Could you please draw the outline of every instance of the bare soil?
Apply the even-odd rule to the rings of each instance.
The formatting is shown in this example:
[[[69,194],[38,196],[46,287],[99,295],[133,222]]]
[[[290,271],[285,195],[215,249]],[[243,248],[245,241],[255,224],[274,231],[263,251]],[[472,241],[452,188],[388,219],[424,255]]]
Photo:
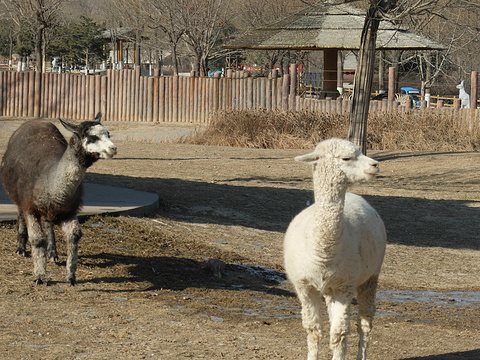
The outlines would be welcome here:
[[[65,282],[65,247],[58,234],[59,263],[48,264],[48,286],[34,286],[31,259],[15,255],[16,232],[13,224],[1,223],[0,255],[0,359],[306,359],[306,336],[301,324],[300,305],[283,272],[282,239],[289,221],[312,200],[311,169],[293,161],[293,157],[306,150],[264,150],[177,144],[165,138],[181,136],[195,129],[190,124],[106,123],[112,137],[118,146],[118,154],[113,160],[97,162],[87,173],[86,181],[157,193],[161,203],[160,210],[142,218],[99,216],[86,219],[82,226],[84,235],[81,241],[77,275],[78,285],[73,287]],[[364,195],[384,219],[388,233],[388,247],[379,286],[378,306],[369,354],[369,359],[425,359],[431,360],[480,359],[480,152],[431,153],[372,151],[368,154],[381,162],[381,175],[373,182],[357,186],[351,191]],[[0,156],[4,151],[9,137],[20,121],[4,120],[0,124]],[[348,358],[355,358],[357,339],[353,315]],[[324,350],[321,359],[331,359],[327,336],[323,340]],[[218,264],[225,266],[218,274],[213,271]]]

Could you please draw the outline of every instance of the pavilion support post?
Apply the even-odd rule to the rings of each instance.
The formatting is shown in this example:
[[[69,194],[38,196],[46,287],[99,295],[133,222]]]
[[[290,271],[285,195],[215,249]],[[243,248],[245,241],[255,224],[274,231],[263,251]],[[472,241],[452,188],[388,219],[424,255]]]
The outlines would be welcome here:
[[[338,94],[337,87],[337,71],[338,59],[337,57],[338,49],[324,49],[324,63],[323,86],[323,91],[326,97],[330,97],[334,96]]]
[[[391,67],[389,68],[388,87],[388,104],[389,108],[392,108],[395,100],[395,93],[396,83],[395,85],[396,77],[396,69],[395,67]]]
[[[340,49],[337,52],[337,90],[341,96],[342,92],[343,94],[343,75],[344,69],[343,60],[343,53]]]

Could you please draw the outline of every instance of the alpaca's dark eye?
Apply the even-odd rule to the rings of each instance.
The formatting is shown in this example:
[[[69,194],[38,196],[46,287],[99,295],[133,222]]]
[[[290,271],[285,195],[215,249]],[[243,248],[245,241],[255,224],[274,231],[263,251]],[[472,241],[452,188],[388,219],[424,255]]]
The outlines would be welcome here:
[[[344,157],[343,156],[342,161],[350,161],[354,159],[351,157]]]
[[[87,137],[87,144],[92,143],[94,143],[98,141],[99,139],[99,137],[94,135],[90,135],[88,136]]]

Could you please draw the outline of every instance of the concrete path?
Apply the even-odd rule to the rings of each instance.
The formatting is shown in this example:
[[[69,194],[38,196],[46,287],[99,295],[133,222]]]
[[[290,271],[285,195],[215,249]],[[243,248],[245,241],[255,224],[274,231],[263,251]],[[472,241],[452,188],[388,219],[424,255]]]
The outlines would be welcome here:
[[[84,205],[79,215],[107,214],[137,216],[141,216],[159,207],[159,200],[156,194],[149,193],[128,189],[96,184],[84,183]],[[16,220],[17,216],[17,209],[0,185],[0,221],[9,221]]]

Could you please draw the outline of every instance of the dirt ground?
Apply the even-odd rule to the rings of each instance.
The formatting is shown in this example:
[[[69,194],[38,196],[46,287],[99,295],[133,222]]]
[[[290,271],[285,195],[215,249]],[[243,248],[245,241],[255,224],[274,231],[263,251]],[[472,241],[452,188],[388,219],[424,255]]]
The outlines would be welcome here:
[[[112,138],[118,146],[118,155],[112,160],[96,162],[86,175],[86,181],[158,193],[161,205],[158,211],[142,218],[99,216],[86,219],[82,226],[84,234],[80,246],[77,286],[72,287],[65,282],[65,247],[58,234],[59,263],[48,263],[48,286],[34,286],[31,259],[15,255],[16,234],[13,224],[1,223],[0,266],[0,359],[306,359],[306,335],[301,324],[300,305],[283,273],[282,239],[288,223],[312,198],[311,169],[291,159],[306,150],[260,150],[176,144],[164,138],[184,135],[195,128],[191,125],[167,124],[106,123]],[[388,233],[388,246],[379,286],[377,311],[368,359],[437,360],[480,359],[480,152],[436,153],[372,152],[367,154],[380,161],[380,176],[373,182],[354,187],[352,191],[364,195],[383,217]],[[4,151],[9,137],[19,122],[4,120],[0,124],[0,156]],[[355,358],[358,339],[353,316],[348,359]],[[331,358],[326,336],[321,360]],[[215,273],[218,263],[225,268]]]

